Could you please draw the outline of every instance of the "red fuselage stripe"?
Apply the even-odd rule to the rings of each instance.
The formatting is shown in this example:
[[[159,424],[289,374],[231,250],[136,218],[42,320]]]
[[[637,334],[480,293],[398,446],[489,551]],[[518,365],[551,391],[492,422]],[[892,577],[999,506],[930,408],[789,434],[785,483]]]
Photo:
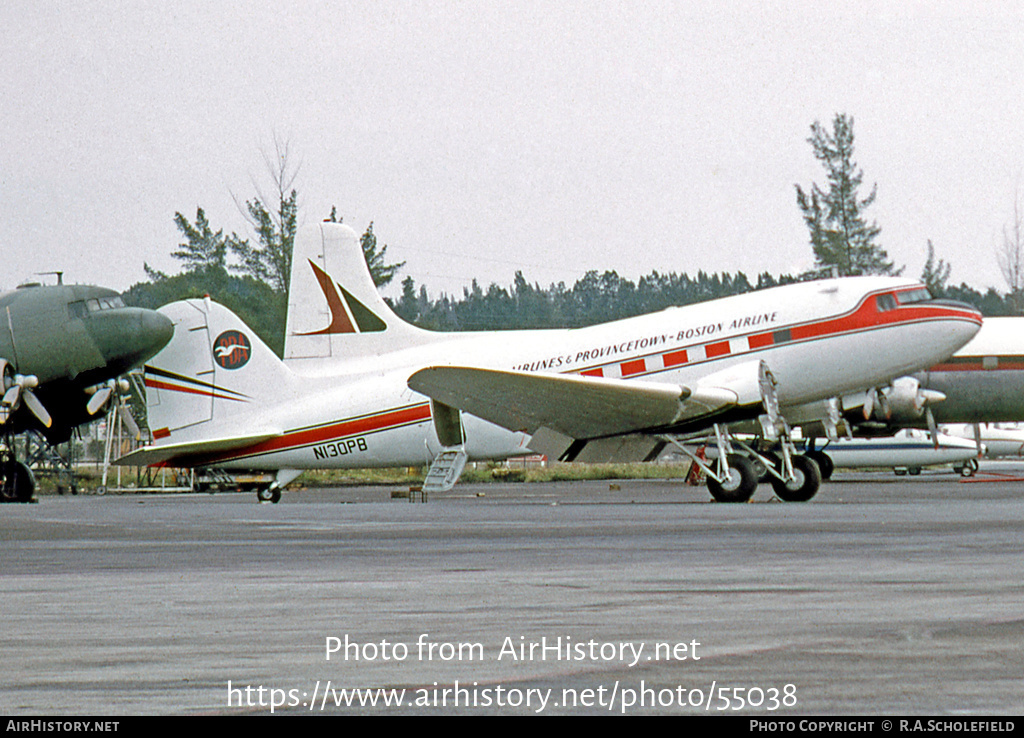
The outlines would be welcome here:
[[[306,446],[315,445],[348,437],[389,430],[431,419],[429,402],[367,416],[300,430],[290,431],[281,436],[233,451],[197,457],[188,457],[191,465],[201,466],[229,461],[245,457],[288,451]],[[173,466],[175,460],[170,460],[166,465]]]

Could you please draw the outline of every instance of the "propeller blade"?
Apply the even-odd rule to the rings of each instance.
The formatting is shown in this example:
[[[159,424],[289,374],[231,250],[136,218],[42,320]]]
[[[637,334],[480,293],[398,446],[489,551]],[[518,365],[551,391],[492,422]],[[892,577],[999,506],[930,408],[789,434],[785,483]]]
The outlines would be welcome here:
[[[130,432],[136,440],[140,439],[142,434],[141,430],[132,415],[127,405],[122,404],[118,406],[118,412],[122,420],[128,428]]]
[[[939,449],[938,429],[932,412],[930,408],[926,408],[925,413],[925,417],[931,440],[935,449]]]
[[[0,400],[0,424],[5,424],[12,414],[19,403],[22,389],[19,384],[13,384],[4,394],[2,400]]]
[[[48,428],[52,426],[52,418],[41,402],[32,391],[26,390],[23,394],[23,399],[26,405],[43,425]]]
[[[863,416],[865,421],[869,420],[872,414],[877,394],[877,390],[874,387],[867,392],[863,408]]]
[[[883,419],[887,421],[891,419],[892,413],[892,409],[890,401],[885,392],[879,392],[877,396],[878,400],[879,408],[882,417],[879,419]]]
[[[86,408],[89,415],[94,415],[107,403],[113,392],[109,386],[100,389],[94,393],[88,402]]]

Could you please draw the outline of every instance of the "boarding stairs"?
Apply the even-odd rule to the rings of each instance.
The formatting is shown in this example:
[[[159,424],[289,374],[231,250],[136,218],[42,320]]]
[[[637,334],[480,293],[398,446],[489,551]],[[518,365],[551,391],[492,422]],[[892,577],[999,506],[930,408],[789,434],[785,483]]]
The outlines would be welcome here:
[[[448,492],[454,487],[466,464],[468,456],[465,450],[460,448],[445,448],[433,461],[428,471],[422,487],[423,492],[427,493],[442,492]]]

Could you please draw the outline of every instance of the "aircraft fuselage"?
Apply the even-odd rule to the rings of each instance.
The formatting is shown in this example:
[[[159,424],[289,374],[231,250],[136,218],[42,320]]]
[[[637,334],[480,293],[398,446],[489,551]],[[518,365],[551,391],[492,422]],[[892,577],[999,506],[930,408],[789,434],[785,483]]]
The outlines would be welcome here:
[[[710,376],[749,362],[765,361],[775,379],[782,409],[824,400],[936,364],[965,344],[981,324],[980,314],[970,306],[922,298],[919,283],[897,278],[856,278],[797,284],[664,311],[617,322],[579,329],[442,334],[419,332],[409,347],[381,355],[301,364],[301,372],[262,382],[266,390],[255,396],[244,369],[227,369],[213,361],[201,376],[147,376],[151,398],[151,421],[163,392],[192,393],[205,416],[203,423],[157,424],[153,435],[169,444],[236,435],[240,428],[277,427],[282,434],[248,447],[175,459],[174,465],[259,469],[388,466],[425,463],[440,449],[429,400],[407,388],[411,374],[428,366],[473,366],[515,371],[596,376],[693,387]],[[527,452],[528,437],[464,415],[466,446],[471,458],[501,458]],[[200,301],[169,307],[171,318],[195,335],[217,336],[221,327],[196,323],[204,319]],[[722,421],[746,419],[764,411],[759,407],[738,407]],[[164,369],[159,355],[150,363]]]

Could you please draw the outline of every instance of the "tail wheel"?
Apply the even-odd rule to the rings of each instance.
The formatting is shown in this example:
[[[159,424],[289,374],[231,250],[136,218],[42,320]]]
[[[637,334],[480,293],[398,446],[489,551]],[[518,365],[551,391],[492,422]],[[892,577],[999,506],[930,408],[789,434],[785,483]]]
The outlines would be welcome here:
[[[802,502],[810,500],[817,492],[821,483],[821,472],[816,462],[805,455],[793,455],[791,459],[795,478],[787,482],[774,478],[770,480],[776,495],[785,502]]]
[[[708,476],[708,488],[714,499],[719,502],[744,502],[748,501],[756,489],[758,481],[756,472],[751,461],[742,456],[732,454],[727,457],[729,468],[728,476],[721,483]]]
[[[281,489],[275,485],[271,485],[266,487],[260,487],[257,491],[257,497],[260,502],[265,502],[278,503],[281,498]]]

